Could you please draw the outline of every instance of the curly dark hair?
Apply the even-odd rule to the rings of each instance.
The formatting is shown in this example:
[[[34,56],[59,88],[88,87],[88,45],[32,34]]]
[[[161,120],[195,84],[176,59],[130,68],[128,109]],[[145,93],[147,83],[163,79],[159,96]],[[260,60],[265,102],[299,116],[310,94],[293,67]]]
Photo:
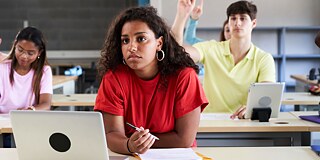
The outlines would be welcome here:
[[[188,67],[192,67],[198,74],[199,68],[185,51],[183,47],[178,44],[170,33],[170,28],[166,24],[162,18],[157,15],[157,11],[154,7],[148,6],[144,7],[138,7],[130,8],[122,12],[115,20],[111,25],[107,33],[101,53],[101,58],[99,59],[98,68],[100,78],[102,78],[107,71],[110,70],[114,71],[118,65],[122,65],[123,55],[122,57],[121,42],[121,32],[123,27],[125,23],[135,21],[140,21],[146,23],[148,27],[152,30],[156,38],[163,37],[163,44],[162,49],[166,55],[163,60],[158,62],[159,71],[162,77],[166,77],[166,75],[173,74],[177,71],[183,68]]]

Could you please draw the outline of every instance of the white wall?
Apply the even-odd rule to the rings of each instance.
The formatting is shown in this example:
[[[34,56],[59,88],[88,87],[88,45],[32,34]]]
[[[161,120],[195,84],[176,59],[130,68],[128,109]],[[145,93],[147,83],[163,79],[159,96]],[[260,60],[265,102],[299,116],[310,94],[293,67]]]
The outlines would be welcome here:
[[[258,13],[257,17],[258,21],[258,26],[262,27],[273,26],[320,26],[320,0],[251,0],[256,4],[258,9]],[[199,22],[199,27],[220,27],[223,22],[226,18],[226,10],[229,5],[237,0],[204,0],[204,13]],[[169,24],[172,24],[175,16],[176,10],[177,0],[151,0],[150,3],[157,8],[161,16],[165,18]]]

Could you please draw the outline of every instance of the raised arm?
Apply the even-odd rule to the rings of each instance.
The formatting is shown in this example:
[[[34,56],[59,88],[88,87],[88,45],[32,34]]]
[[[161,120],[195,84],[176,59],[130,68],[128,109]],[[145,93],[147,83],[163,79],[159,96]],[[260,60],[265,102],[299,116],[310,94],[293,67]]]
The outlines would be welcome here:
[[[200,0],[200,4],[196,7],[193,10],[190,17],[188,22],[187,23],[185,30],[184,37],[185,42],[186,42],[191,45],[200,42],[204,41],[196,36],[196,30],[198,23],[198,21],[201,16],[203,12],[203,0]]]
[[[186,45],[183,45],[183,32],[185,25],[185,24],[189,17],[195,5],[196,0],[178,0],[176,17],[175,18],[173,25],[171,29],[173,35],[178,43],[184,47],[187,53],[188,52],[189,53],[191,58],[196,62],[198,62],[200,58],[200,54],[198,52],[194,47]]]
[[[176,16],[172,27],[171,30],[177,42],[181,45],[183,44],[183,32],[185,25],[185,24],[189,17],[195,5],[196,0],[178,0]]]

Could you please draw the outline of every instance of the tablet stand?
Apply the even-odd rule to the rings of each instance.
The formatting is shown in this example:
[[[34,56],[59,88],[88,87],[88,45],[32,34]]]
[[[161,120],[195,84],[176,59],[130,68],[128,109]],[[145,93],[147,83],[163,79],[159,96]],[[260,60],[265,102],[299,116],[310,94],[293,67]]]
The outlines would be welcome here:
[[[253,108],[252,113],[251,120],[259,120],[259,122],[269,122],[270,116],[271,114],[271,110],[272,111],[270,107],[267,107],[263,108]]]

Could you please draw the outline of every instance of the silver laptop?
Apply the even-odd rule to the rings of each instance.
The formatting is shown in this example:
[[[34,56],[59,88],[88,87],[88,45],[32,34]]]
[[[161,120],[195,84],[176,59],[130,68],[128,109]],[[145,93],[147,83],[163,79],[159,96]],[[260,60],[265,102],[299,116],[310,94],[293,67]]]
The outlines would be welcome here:
[[[14,136],[19,158],[19,160],[91,160],[89,159],[98,160],[109,160],[105,135],[103,121],[101,113],[95,112],[84,112],[76,111],[78,112],[64,111],[11,111],[10,114]]]
[[[281,102],[284,88],[285,84],[284,82],[280,82],[276,83],[254,83],[250,85],[247,102],[247,107],[245,115],[245,118],[251,118],[253,108],[261,108],[270,107],[271,109],[271,113],[270,118],[277,118],[280,111]]]

